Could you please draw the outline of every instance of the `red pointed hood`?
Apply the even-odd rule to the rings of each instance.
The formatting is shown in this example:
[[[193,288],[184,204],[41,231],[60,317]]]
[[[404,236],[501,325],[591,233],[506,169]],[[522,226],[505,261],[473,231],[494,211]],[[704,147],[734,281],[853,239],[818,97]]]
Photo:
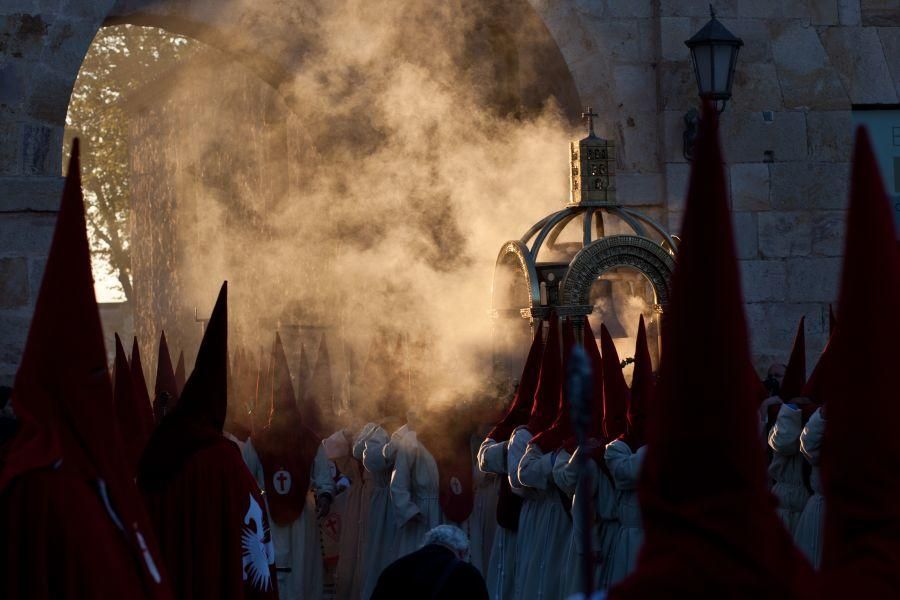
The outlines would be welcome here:
[[[508,440],[514,429],[528,421],[538,381],[540,365],[543,352],[542,327],[542,321],[537,321],[535,328],[535,334],[530,347],[514,398],[504,417],[499,421],[489,433],[487,437],[496,441],[503,441]]]
[[[551,426],[535,436],[531,441],[539,447],[546,453],[557,449],[564,445],[570,453],[575,448],[576,442],[571,424],[571,410],[564,384],[554,420]],[[566,318],[563,323],[562,333],[563,345],[563,359],[562,372],[567,373],[571,356],[575,343],[574,329],[570,320]]]
[[[165,416],[152,435],[139,466],[139,477],[142,487],[151,488],[160,485],[179,472],[182,466],[198,451],[221,441],[223,427],[227,410],[228,331],[227,298],[227,281],[221,289],[200,346],[193,371],[187,381],[182,395],[176,407]]]
[[[186,371],[184,355],[183,351],[180,351],[174,374],[177,392],[179,397],[185,385],[186,375]]]
[[[591,406],[592,410],[592,424],[588,435],[599,441],[605,440],[603,429],[604,410],[603,405],[603,389],[604,385],[602,356],[589,320],[585,317],[584,346],[591,367],[593,391]]]
[[[144,374],[139,346],[136,336],[133,340],[130,365],[131,371],[131,378],[134,389],[134,396],[144,428],[149,434],[155,426],[155,423],[151,400],[149,394],[148,388]]]
[[[634,368],[627,412],[627,425],[626,432],[621,438],[635,451],[646,443],[646,428],[648,407],[651,403],[655,388],[655,384],[644,319],[642,314],[639,320],[639,326],[636,341]]]
[[[793,399],[800,396],[806,381],[806,368],[805,317],[802,317],[799,324],[788,364],[786,368],[779,395],[784,401],[789,402]]]
[[[104,531],[119,529],[122,537],[81,540],[87,551],[92,543],[99,545],[123,543],[120,551],[133,555],[135,572],[139,571],[147,596],[169,596],[148,566],[155,555],[155,541],[128,467],[114,416],[113,391],[109,377],[101,322],[95,297],[80,175],[79,144],[76,138],[73,146],[56,225],[22,359],[16,376],[12,398],[20,425],[15,437],[6,444],[0,457],[0,494],[4,493],[13,481],[38,469],[55,468],[65,470],[70,478],[79,478],[96,490],[96,504],[89,516],[76,513],[44,515],[50,521],[32,523],[35,546],[47,542],[38,538],[57,535],[60,529],[72,529],[51,525],[53,519],[81,519],[104,515],[115,523]],[[110,546],[103,551],[116,553],[118,549]],[[46,498],[39,498],[40,506],[46,506]],[[28,565],[37,570],[47,565]]]
[[[336,428],[336,417],[334,409],[334,396],[331,363],[326,340],[324,335],[319,346],[318,356],[310,377],[306,392],[305,404],[311,405],[306,409],[311,412],[315,408],[318,414],[311,418],[319,418],[318,429],[313,429],[321,436],[325,436]]]
[[[623,374],[620,360],[612,338],[605,325],[601,323],[601,342],[604,392],[603,399],[603,429],[606,439],[614,440],[627,431],[627,408],[630,401],[630,392]]]
[[[273,367],[271,375],[272,379],[272,406],[269,423],[282,419],[302,419],[298,408],[292,380],[280,335],[276,332],[271,363]]]
[[[675,272],[671,281],[670,305],[664,317],[659,381],[651,409],[639,493],[645,536],[635,571],[610,592],[610,598],[724,597],[763,598],[776,589],[781,597],[809,597],[814,586],[811,569],[798,552],[774,510],[774,500],[767,488],[764,457],[759,441],[756,387],[751,377],[749,348],[722,156],[719,148],[715,108],[706,102],[689,187]]]
[[[155,419],[158,424],[166,414],[174,408],[178,399],[178,387],[166,339],[165,332],[162,332],[159,344],[157,368],[153,409]]]
[[[533,434],[538,434],[553,423],[558,412],[561,396],[562,383],[561,362],[560,358],[559,319],[555,314],[551,314],[547,340],[541,363],[541,369],[527,428]]]
[[[837,325],[826,353],[834,366],[823,373],[827,418],[825,437],[822,446],[821,465],[826,501],[822,569],[823,583],[829,597],[885,598],[895,596],[900,588],[900,535],[900,438],[896,431],[900,416],[896,382],[897,342],[900,337],[900,317],[896,314],[900,299],[900,266],[892,210],[866,130],[857,129],[847,219],[844,265],[839,295]]]
[[[103,336],[94,293],[81,187],[77,139],[73,144],[72,155],[54,235],[21,363],[17,373],[12,396],[20,429],[7,448],[6,460],[1,462],[0,491],[16,476],[31,470],[50,466],[62,459],[75,463],[85,472],[106,476],[122,464],[116,459],[115,424],[113,420],[113,395],[107,370]]]
[[[306,426],[318,435],[324,430],[324,418],[322,413],[322,409],[317,398],[311,392],[311,387],[312,371],[309,365],[309,361],[306,347],[301,345],[301,369],[298,375],[298,379],[300,390],[298,397],[298,406]]]
[[[255,434],[263,430],[267,426],[272,409],[273,390],[272,385],[273,381],[272,374],[271,355],[274,351],[274,348],[268,352],[261,346],[256,376],[256,390],[253,411],[251,415],[251,425],[252,433]],[[303,378],[301,373],[297,378]]]
[[[832,334],[817,362],[810,376],[804,385],[799,395],[803,397],[808,398],[815,404],[820,405],[824,403],[830,392],[828,388],[830,384],[828,374],[830,370],[840,366],[834,361],[838,354],[832,350],[834,335]]]
[[[119,336],[116,332],[115,337],[116,350],[114,368],[114,401],[117,423],[126,454],[126,459],[132,474],[136,473],[138,462],[151,432],[144,420],[140,403],[143,400],[136,395],[137,390],[131,376],[131,370]]]
[[[288,364],[280,336],[276,333],[271,360],[273,396],[271,418],[262,432],[253,436],[251,440],[263,466],[270,512],[274,521],[285,526],[300,517],[304,508],[313,459],[322,439],[306,426],[297,404]],[[285,486],[278,474],[286,471],[292,484]]]
[[[833,334],[836,328],[837,321],[834,314],[833,309],[831,304],[829,304],[829,336]]]
[[[239,348],[236,352],[232,363],[229,393],[228,414],[226,420],[225,430],[241,441],[246,441],[251,432],[250,417],[253,403],[252,399],[255,394],[256,382],[255,375],[249,364],[245,349]]]

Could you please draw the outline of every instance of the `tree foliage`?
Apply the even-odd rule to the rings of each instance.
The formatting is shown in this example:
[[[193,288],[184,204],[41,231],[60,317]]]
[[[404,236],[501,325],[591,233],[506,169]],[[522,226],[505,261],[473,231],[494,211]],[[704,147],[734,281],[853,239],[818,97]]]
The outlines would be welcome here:
[[[80,137],[82,142],[82,174],[89,234],[94,260],[95,276],[127,300],[132,298],[130,247],[131,236],[130,159],[129,154],[128,115],[123,105],[124,100],[161,74],[173,68],[177,62],[192,55],[199,45],[195,41],[160,29],[124,25],[105,27],[98,32],[85,57],[73,90],[66,119],[65,152],[69,152],[71,138]]]

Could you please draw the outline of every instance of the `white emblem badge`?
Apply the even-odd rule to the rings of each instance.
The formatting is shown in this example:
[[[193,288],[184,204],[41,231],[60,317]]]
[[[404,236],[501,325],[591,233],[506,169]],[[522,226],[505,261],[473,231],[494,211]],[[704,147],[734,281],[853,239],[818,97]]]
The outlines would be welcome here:
[[[274,562],[274,550],[268,529],[263,519],[263,511],[258,503],[250,493],[248,510],[243,520],[242,545],[243,580],[247,581],[249,577],[252,586],[263,591],[267,591],[272,587],[271,576],[269,568]]]
[[[457,495],[461,495],[463,490],[462,489],[462,485],[460,481],[457,477],[454,476],[450,478],[450,487],[453,494]]]
[[[280,495],[285,495],[289,493],[291,489],[292,480],[291,475],[287,470],[278,470],[273,476],[273,483],[274,491]]]

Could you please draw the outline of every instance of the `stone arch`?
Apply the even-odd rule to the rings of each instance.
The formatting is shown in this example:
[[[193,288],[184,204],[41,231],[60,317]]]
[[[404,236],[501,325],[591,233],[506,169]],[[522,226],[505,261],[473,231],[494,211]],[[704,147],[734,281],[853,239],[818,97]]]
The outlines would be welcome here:
[[[657,304],[663,307],[668,304],[670,292],[670,277],[674,270],[675,262],[671,254],[659,245],[646,238],[630,235],[617,235],[601,239],[583,248],[574,258],[561,284],[561,304],[573,306],[588,305],[591,286],[595,280],[608,270],[619,267],[631,267],[643,274],[650,282],[656,295]]]

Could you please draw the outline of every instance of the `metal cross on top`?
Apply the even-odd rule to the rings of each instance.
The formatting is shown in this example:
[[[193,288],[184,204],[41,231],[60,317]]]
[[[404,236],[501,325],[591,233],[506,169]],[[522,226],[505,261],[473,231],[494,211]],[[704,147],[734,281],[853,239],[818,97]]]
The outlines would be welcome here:
[[[589,131],[590,135],[594,136],[594,129],[593,118],[599,116],[598,114],[593,112],[593,108],[590,106],[588,106],[585,113],[584,111],[581,116],[583,120],[587,117],[589,125]]]

